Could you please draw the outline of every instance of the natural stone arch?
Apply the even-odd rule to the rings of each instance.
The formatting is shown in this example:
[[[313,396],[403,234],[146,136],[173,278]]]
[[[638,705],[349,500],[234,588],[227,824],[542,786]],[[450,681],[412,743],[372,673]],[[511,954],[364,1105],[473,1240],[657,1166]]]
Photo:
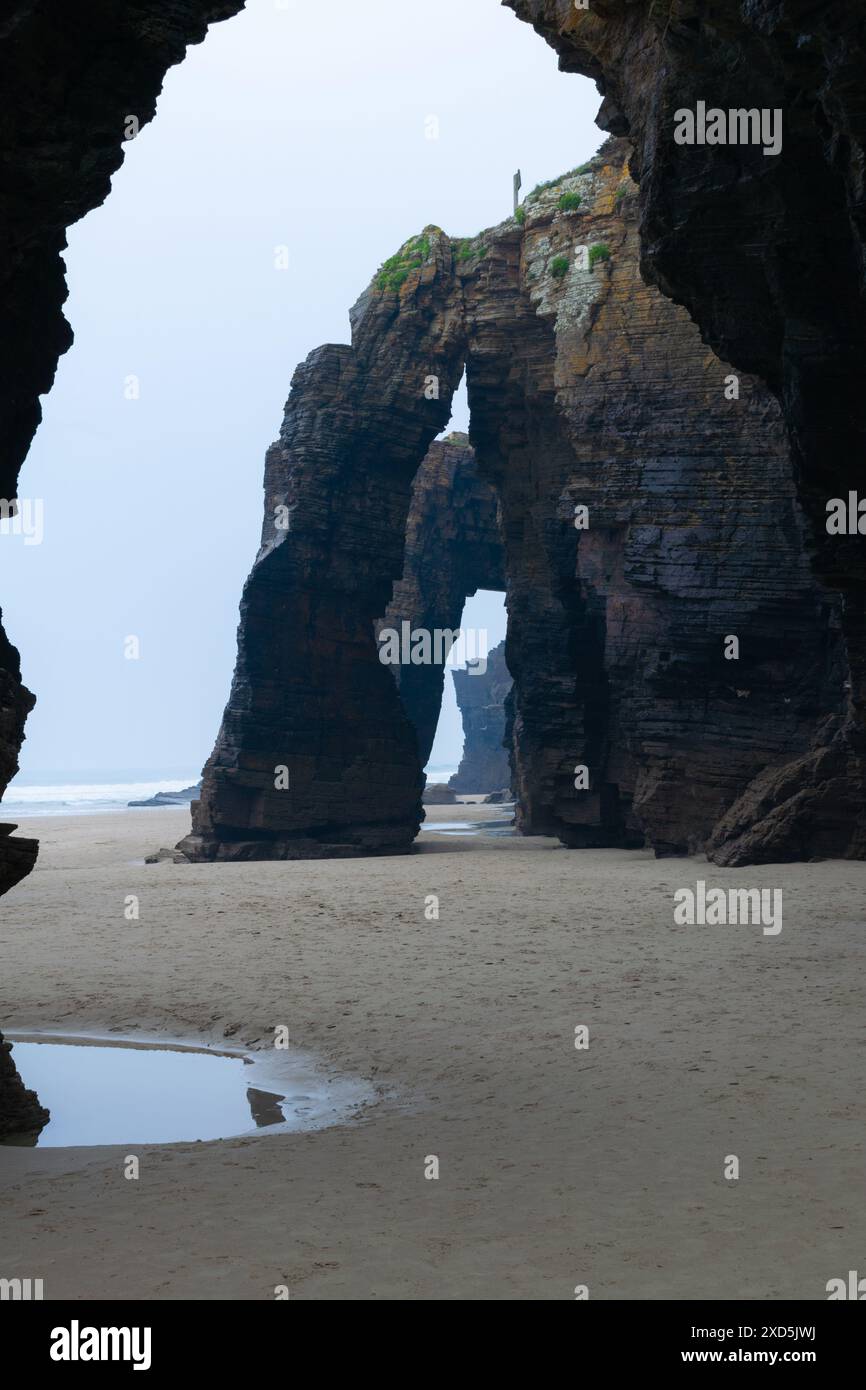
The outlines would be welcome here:
[[[832,792],[769,815],[762,777],[792,760],[827,782],[823,743],[843,716],[845,668],[839,642],[839,601],[818,589],[808,569],[786,442],[777,404],[753,377],[737,380],[737,409],[726,391],[732,370],[708,352],[687,315],[641,281],[634,192],[627,175],[628,145],[613,140],[589,164],[529,198],[521,214],[471,240],[455,242],[431,227],[385,264],[353,312],[353,348],[320,348],[296,374],[281,441],[267,458],[266,504],[291,507],[295,529],[274,539],[271,518],[244,598],[235,684],[185,850],[194,858],[274,857],[378,852],[409,848],[419,824],[420,749],[392,682],[383,682],[372,631],[401,575],[410,482],[465,359],[473,441],[480,475],[499,497],[509,620],[507,644],[518,826],[526,833],[557,834],[568,846],[650,844],[661,854],[709,849],[723,862],[802,856],[811,840],[839,853],[857,851],[857,813],[833,814],[832,799],[850,808],[848,764],[829,768]],[[426,748],[442,684],[399,677]],[[301,768],[300,793],[271,789],[274,766],[292,761]],[[744,641],[741,661],[727,665],[726,633]],[[391,608],[420,603],[398,585]],[[591,518],[585,529],[573,524],[583,508]],[[427,398],[430,381],[446,386]]]
[[[179,847],[195,859],[280,858],[394,852],[408,849],[420,825],[422,781],[415,732],[401,704],[395,681],[379,659],[373,633],[403,572],[404,537],[413,478],[433,439],[446,425],[465,356],[464,323],[452,243],[439,228],[429,227],[388,262],[351,312],[352,345],[320,347],[296,370],[279,440],[267,454],[262,545],[242,597],[237,666],[216,747],[204,769],[201,799],[193,804],[193,829]]]
[[[828,584],[824,615],[828,649],[822,665],[832,688],[822,708],[838,724],[835,701],[845,676],[851,688],[844,725],[825,731],[813,748],[769,767],[762,783],[744,786],[712,843],[716,855],[798,852],[817,824],[837,852],[863,853],[864,567],[858,538],[831,546],[821,528],[827,494],[843,494],[866,439],[859,373],[866,331],[858,299],[862,292],[862,104],[856,99],[863,47],[856,13],[832,10],[818,19],[804,0],[754,5],[748,15],[734,2],[715,7],[710,22],[694,0],[680,0],[668,14],[652,4],[605,0],[602,17],[575,10],[568,0],[509,0],[560,52],[562,66],[604,81],[606,93],[599,122],[614,133],[628,133],[635,148],[631,166],[642,180],[642,265],[666,294],[687,305],[719,352],[762,375],[780,394],[794,452],[799,493],[812,527],[817,571]],[[57,358],[71,339],[60,308],[66,295],[61,261],[65,227],[106,196],[111,173],[121,162],[123,121],[130,112],[149,121],[165,69],[206,33],[207,24],[242,9],[241,0],[133,0],[106,25],[100,0],[82,0],[73,13],[58,0],[18,0],[0,26],[4,75],[3,146],[20,151],[2,207],[5,290],[4,426],[0,431],[0,493],[14,496],[16,474],[38,419],[38,395],[49,388]],[[772,171],[759,153],[742,161],[734,198],[723,160],[708,164],[706,149],[674,161],[662,125],[676,105],[712,79],[722,100],[746,68],[755,75],[755,99],[763,106],[785,88],[801,93],[789,155]],[[9,653],[0,692],[4,737],[0,750],[0,783],[12,776],[26,705],[14,652]],[[0,845],[0,890],[15,882],[28,856],[7,837]],[[639,763],[659,758],[642,738],[621,737],[606,714],[597,726]],[[847,667],[833,675],[836,601],[833,587],[843,588]],[[818,261],[826,270],[820,294],[798,270]],[[65,76],[55,87],[32,83],[32,72],[54,67]],[[588,650],[608,652],[607,633],[597,623]],[[707,21],[725,38],[720,47],[700,32]],[[815,201],[826,214],[816,243]],[[766,820],[767,838],[752,836],[750,826]],[[832,789],[824,802],[810,794],[818,784]],[[742,275],[742,245],[749,244],[748,274]],[[723,219],[706,215],[715,205],[725,209]],[[763,237],[748,235],[764,217]]]
[[[379,628],[400,632],[405,622],[411,630],[454,632],[458,629],[466,600],[480,590],[505,591],[506,580],[498,498],[494,489],[480,477],[474,453],[465,434],[454,433],[432,444],[415,477],[407,523],[403,571]],[[445,669],[443,663],[392,665],[402,704],[417,734],[419,762],[423,768],[429,760],[442,703]],[[473,685],[484,679],[480,673],[464,676]]]

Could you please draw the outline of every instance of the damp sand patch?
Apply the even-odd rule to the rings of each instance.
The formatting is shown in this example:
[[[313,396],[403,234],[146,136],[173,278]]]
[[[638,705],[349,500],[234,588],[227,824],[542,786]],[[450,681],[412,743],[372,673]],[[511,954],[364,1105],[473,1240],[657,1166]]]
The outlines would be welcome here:
[[[302,1132],[344,1123],[377,1097],[371,1086],[361,1079],[329,1075],[317,1060],[298,1051],[274,1049],[265,1054],[230,1051],[177,1042],[39,1033],[10,1032],[5,1035],[13,1045],[13,1058],[24,1083],[50,1112],[50,1119],[39,1133],[10,1138],[7,1143],[42,1147],[191,1142],[253,1135]]]

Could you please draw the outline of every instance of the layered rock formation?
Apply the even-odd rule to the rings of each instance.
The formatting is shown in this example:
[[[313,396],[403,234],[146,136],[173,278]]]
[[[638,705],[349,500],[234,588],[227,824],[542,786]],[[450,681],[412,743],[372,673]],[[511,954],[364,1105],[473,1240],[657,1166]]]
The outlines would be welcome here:
[[[12,1058],[12,1045],[0,1035],[0,1139],[16,1136],[31,1136],[38,1133],[48,1121],[50,1112],[39,1104],[36,1094],[24,1087]]]
[[[240,664],[185,853],[208,858],[372,852],[407,848],[416,830],[419,759],[404,710],[412,705],[423,742],[432,735],[434,704],[427,672],[413,691],[410,668],[400,671],[403,706],[381,677],[373,631],[390,587],[401,578],[411,481],[466,362],[473,443],[481,476],[499,497],[509,609],[508,661],[519,825],[526,832],[558,834],[567,845],[652,844],[660,854],[708,848],[722,863],[858,850],[851,808],[821,790],[825,761],[798,816],[777,817],[771,801],[789,759],[821,758],[843,728],[847,679],[839,597],[818,587],[809,570],[784,424],[777,403],[759,381],[734,371],[704,346],[688,316],[640,279],[636,191],[628,176],[626,142],[614,140],[588,165],[530,196],[518,216],[468,242],[429,227],[385,264],[352,313],[353,347],[320,349],[297,371],[280,440],[267,457],[264,543],[241,604]],[[443,555],[443,591],[426,607],[411,557],[389,615],[455,612],[462,589]],[[279,766],[297,769],[290,788],[273,786]],[[291,529],[273,530],[279,514],[291,514]],[[424,555],[416,530],[408,553]]]
[[[430,227],[388,265],[352,312],[352,345],[329,345],[316,350],[295,372],[279,440],[267,454],[262,545],[242,598],[238,657],[232,688],[215,749],[204,770],[201,799],[193,804],[193,832],[179,847],[193,858],[297,857],[408,850],[420,824],[422,779],[416,737],[389,669],[379,660],[373,625],[384,613],[403,568],[404,535],[414,475],[434,437],[443,430],[462,368],[463,321],[453,290],[451,242],[439,229]]]
[[[634,188],[627,179],[625,142],[612,142],[591,167],[528,199],[520,235],[501,233],[465,293],[476,336],[470,344],[472,435],[482,470],[499,484],[508,549],[509,605],[508,665],[514,675],[519,821],[525,828],[559,834],[569,845],[649,842],[662,854],[707,847],[721,816],[764,769],[808,748],[825,715],[841,713],[845,675],[838,637],[838,604],[817,589],[804,558],[802,527],[779,409],[759,382],[733,372],[704,348],[688,316],[640,281]],[[778,858],[804,852],[779,826],[772,852]],[[511,296],[517,332],[501,333],[504,297]],[[506,373],[519,383],[505,397],[498,383]],[[739,659],[726,659],[729,636],[739,639]],[[590,789],[576,786],[585,765]],[[713,840],[715,854],[731,848]]]
[[[505,746],[506,730],[506,701],[512,686],[512,680],[505,661],[505,643],[501,642],[488,653],[485,673],[476,675],[466,670],[455,670],[452,674],[456,696],[462,719],[465,741],[459,769],[449,781],[449,786],[461,793],[485,793],[499,791],[510,784],[511,772],[508,752]]]
[[[632,172],[639,181],[643,276],[689,312],[719,356],[764,379],[780,403],[788,434],[799,501],[806,517],[811,564],[822,582],[843,594],[842,618],[850,680],[844,715],[782,773],[768,777],[725,824],[736,841],[748,836],[748,820],[771,818],[782,834],[803,847],[817,833],[816,852],[866,853],[866,547],[862,536],[827,533],[827,501],[865,491],[866,397],[861,384],[866,339],[864,234],[866,230],[866,107],[862,74],[866,55],[866,21],[862,5],[804,0],[717,0],[711,7],[698,0],[593,0],[590,10],[579,10],[568,0],[502,0],[558,50],[561,69],[594,78],[604,98],[597,122],[611,133],[630,137]],[[780,113],[782,152],[768,156],[758,144],[675,143],[676,112],[696,109],[699,101],[710,109]],[[849,827],[826,835],[819,829],[828,817]],[[759,838],[742,846],[748,854],[769,852]]]
[[[858,389],[863,340],[864,133],[862,7],[797,0],[595,0],[587,11],[566,0],[507,0],[559,50],[562,67],[594,77],[603,90],[602,127],[628,139],[641,194],[619,199],[625,145],[560,187],[583,201],[559,207],[555,189],[527,202],[524,218],[462,243],[432,228],[389,261],[355,310],[352,348],[321,348],[299,370],[269,472],[272,507],[284,507],[296,529],[288,547],[271,511],[242,612],[238,670],[222,733],[205,781],[191,849],[209,857],[405,849],[420,815],[417,735],[370,636],[400,577],[411,478],[446,418],[453,383],[466,360],[480,473],[500,494],[508,572],[515,770],[524,829],[552,829],[570,843],[652,843],[663,853],[704,845],[722,863],[820,853],[865,854],[863,717],[866,706],[866,564],[862,536],[827,533],[826,502],[856,490],[866,436],[866,395]],[[135,0],[108,15],[103,1],[15,0],[0,21],[3,82],[0,271],[5,315],[0,414],[0,494],[8,499],[69,330],[62,317],[64,228],[105,197],[129,119],[149,120],[165,69],[241,0]],[[674,113],[698,105],[783,112],[783,152],[769,158],[760,146],[676,145]],[[13,649],[2,647],[0,776],[11,769],[27,704]],[[719,358],[704,350],[686,315],[639,283],[638,258],[646,278],[692,315]],[[739,369],[740,398],[724,399],[725,360]],[[591,269],[574,260],[578,244],[605,246]],[[738,662],[718,655],[729,635],[741,638]],[[590,789],[574,787],[571,771],[586,763]],[[574,531],[574,507],[587,507],[588,528]],[[768,382],[775,402],[744,371]]]
[[[459,628],[465,601],[480,589],[499,591],[505,588],[504,556],[496,494],[480,477],[468,436],[457,432],[432,444],[414,479],[406,527],[403,570],[378,631],[387,629],[400,633],[405,622],[413,630],[454,632]],[[429,760],[442,702],[445,668],[441,663],[391,665],[403,705],[415,729],[421,767]],[[470,680],[484,683],[484,675],[473,675]]]

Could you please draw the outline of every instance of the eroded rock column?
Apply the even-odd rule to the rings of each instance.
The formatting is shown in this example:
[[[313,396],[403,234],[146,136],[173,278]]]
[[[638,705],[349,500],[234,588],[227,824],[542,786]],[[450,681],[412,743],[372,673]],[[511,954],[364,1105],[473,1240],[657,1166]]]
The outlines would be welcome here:
[[[387,262],[352,312],[352,345],[320,347],[295,372],[280,438],[267,454],[262,545],[242,597],[237,666],[217,745],[204,770],[201,800],[193,803],[193,831],[179,846],[189,857],[201,859],[284,858],[398,852],[409,848],[420,824],[422,775],[415,732],[401,703],[392,674],[380,661],[373,633],[403,572],[404,537],[413,477],[431,442],[447,422],[464,355],[463,318],[450,241],[438,228],[428,228]]]

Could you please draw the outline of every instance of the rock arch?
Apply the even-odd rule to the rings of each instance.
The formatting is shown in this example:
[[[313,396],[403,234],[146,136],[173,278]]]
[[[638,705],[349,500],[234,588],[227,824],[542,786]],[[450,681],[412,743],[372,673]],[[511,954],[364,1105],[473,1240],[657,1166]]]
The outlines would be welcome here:
[[[428,749],[442,683],[401,673],[402,704],[377,662],[373,625],[389,603],[427,613],[411,577],[420,555],[416,536],[403,556],[412,475],[448,409],[449,395],[465,361],[477,473],[498,498],[509,621],[506,661],[513,676],[513,754],[521,830],[558,835],[568,846],[649,844],[663,855],[707,849],[722,862],[801,857],[818,843],[836,853],[857,852],[857,817],[830,809],[845,802],[844,778],[781,817],[768,810],[765,783],[797,757],[806,768],[844,720],[846,674],[839,597],[819,588],[810,572],[781,411],[762,383],[742,375],[731,399],[732,369],[706,348],[687,315],[640,280],[635,190],[628,180],[626,142],[611,140],[591,163],[527,199],[521,215],[464,242],[429,227],[382,267],[352,313],[353,347],[319,349],[296,374],[280,441],[268,454],[264,541],[242,602],[238,670],[185,851],[194,859],[395,852],[409,848],[419,825],[420,764],[409,709]],[[453,611],[467,584],[443,556],[439,612]],[[296,758],[300,773],[292,788],[272,789],[274,767]],[[274,540],[269,510],[292,508],[293,529]],[[728,661],[725,638],[733,634],[743,646],[736,667]],[[577,765],[590,770],[587,789],[574,780]],[[431,401],[424,389],[434,378],[444,387]],[[579,506],[590,524],[575,526]]]

